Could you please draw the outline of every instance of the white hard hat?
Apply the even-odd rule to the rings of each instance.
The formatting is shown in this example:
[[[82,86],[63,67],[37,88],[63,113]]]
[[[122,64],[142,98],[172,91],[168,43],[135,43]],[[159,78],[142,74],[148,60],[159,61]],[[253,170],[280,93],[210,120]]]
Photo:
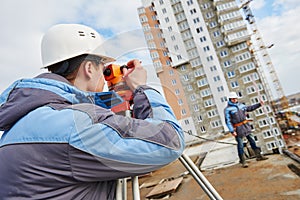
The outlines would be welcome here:
[[[230,99],[235,98],[239,98],[236,93],[237,92],[230,92],[227,98]]]
[[[103,63],[113,62],[115,59],[107,56],[103,48],[103,42],[101,36],[93,29],[87,26],[78,24],[59,24],[50,28],[46,34],[43,37],[41,45],[41,52],[43,67],[45,68],[56,63],[84,54],[95,55],[101,57]]]

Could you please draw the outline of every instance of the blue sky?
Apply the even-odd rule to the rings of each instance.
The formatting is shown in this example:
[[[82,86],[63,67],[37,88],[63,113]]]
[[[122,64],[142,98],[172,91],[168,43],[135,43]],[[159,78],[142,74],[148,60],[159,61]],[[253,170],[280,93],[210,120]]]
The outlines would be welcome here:
[[[137,0],[123,1],[125,0],[113,0],[109,1],[99,0],[26,0],[22,1],[18,0],[0,0],[1,25],[0,38],[0,67],[1,71],[0,76],[0,92],[3,90],[16,79],[32,77],[41,73],[40,43],[43,33],[51,26],[58,23],[82,23],[91,26],[96,29],[107,39],[105,44],[109,50],[108,51],[118,58],[118,62],[126,62],[130,58],[135,57],[143,59],[143,64],[150,69],[150,82],[154,83],[157,79],[151,68],[151,64],[140,25],[137,12],[137,7],[141,6],[141,1]],[[269,52],[283,87],[286,94],[292,94],[300,91],[299,80],[300,68],[298,64],[300,53],[300,26],[298,25],[300,9],[300,0],[253,0],[250,4],[256,19],[259,28],[264,38],[266,44],[275,44]]]

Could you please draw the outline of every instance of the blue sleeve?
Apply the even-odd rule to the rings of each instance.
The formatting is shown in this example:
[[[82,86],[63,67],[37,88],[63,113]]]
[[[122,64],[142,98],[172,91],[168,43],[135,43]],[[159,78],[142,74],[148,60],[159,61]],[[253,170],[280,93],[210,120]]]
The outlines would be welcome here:
[[[248,106],[246,106],[246,110],[247,112],[251,112],[251,111],[255,110],[261,106],[261,104],[259,103],[256,104]]]
[[[234,131],[234,128],[231,122],[230,109],[229,107],[226,107],[224,111],[225,115],[225,121],[228,128],[231,133],[235,132]]]
[[[144,173],[155,170],[175,160],[180,157],[184,149],[185,145],[183,132],[170,107],[162,96],[155,90],[148,88],[142,88],[135,94],[134,101],[135,109],[134,107],[135,118],[126,117],[109,112],[105,109],[99,107],[90,109],[95,115],[93,124],[89,126],[84,125],[82,122],[86,121],[85,116],[82,112],[76,112],[76,117],[80,123],[76,123],[79,132],[72,135],[70,143],[76,148],[84,151],[95,157],[94,164],[96,168],[98,162],[104,163],[110,173],[119,172],[120,176],[129,176],[135,173]],[[122,169],[122,174],[120,171],[120,166]],[[142,114],[138,111],[144,111]],[[99,118],[96,116],[102,116]]]

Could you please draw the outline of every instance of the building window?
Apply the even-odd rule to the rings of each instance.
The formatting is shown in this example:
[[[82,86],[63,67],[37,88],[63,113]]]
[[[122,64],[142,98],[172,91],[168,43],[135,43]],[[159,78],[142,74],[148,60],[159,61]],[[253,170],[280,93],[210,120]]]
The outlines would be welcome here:
[[[192,91],[193,89],[192,85],[188,85],[187,88],[188,91]]]
[[[221,97],[220,101],[221,99],[221,102],[225,103],[223,102],[227,102],[227,97],[223,96],[225,97]]]
[[[231,66],[231,61],[229,60],[223,62],[224,67],[228,67]]]
[[[205,126],[201,126],[200,129],[202,133],[206,132],[206,130]]]
[[[211,124],[212,128],[216,128],[221,126],[222,125],[221,120],[215,120],[217,121],[212,121]]]
[[[213,60],[213,56],[208,56],[207,59],[207,61],[212,61]]]
[[[275,122],[274,118],[272,117],[267,118],[269,119],[263,119],[258,121],[258,122],[260,128],[263,127],[271,125],[269,124],[274,124]]]
[[[186,110],[184,109],[182,109],[181,112],[182,115],[186,115]]]
[[[277,142],[275,141],[271,142],[266,143],[266,144],[268,150],[273,150],[271,149],[277,148]],[[278,140],[279,146],[282,147],[284,146],[282,140]]]
[[[188,0],[187,3],[188,6],[193,4],[193,0]]]
[[[195,101],[196,99],[195,93],[194,95],[193,93],[190,97],[191,102],[192,101]]]
[[[210,69],[212,71],[216,71],[217,69],[215,65],[213,66],[211,66]]]
[[[196,9],[194,8],[195,9],[191,9],[190,12],[191,14],[195,14],[196,13]]]
[[[203,68],[200,68],[194,71],[194,76],[197,77],[201,76],[205,74]]]
[[[197,104],[193,106],[193,108],[195,112],[199,111],[199,106]]]
[[[218,48],[224,46],[225,44],[223,40],[216,42],[216,45]]]
[[[210,89],[205,89],[200,91],[201,97],[205,97],[211,95],[211,93]]]
[[[203,120],[201,115],[199,115],[198,117],[197,115],[197,120],[198,122],[202,122]]]
[[[204,107],[209,107],[213,105],[214,105],[214,103],[213,99],[209,99],[205,101],[204,102]]]
[[[205,78],[203,78],[197,81],[197,86],[200,87],[204,86],[208,84],[207,81],[207,79]]]
[[[228,54],[227,50],[223,50],[225,51],[221,51],[220,54],[221,57],[225,57],[229,55]]]
[[[176,85],[176,80],[174,78],[172,81],[171,79],[172,85]]]
[[[179,89],[175,89],[175,94],[178,95],[180,94],[180,90]]]
[[[189,75],[185,74],[183,76],[184,81],[189,81]]]
[[[219,37],[221,34],[219,30],[213,32],[214,37]]]
[[[206,37],[204,36],[202,37],[200,37],[200,42],[202,42],[206,41]]]
[[[214,15],[214,13],[213,12],[210,12],[206,13],[206,18],[209,19],[213,17]]]
[[[222,86],[218,86],[220,87],[217,87],[218,92],[224,91],[224,87]]]
[[[239,86],[238,82],[237,81],[233,81],[231,82],[230,83],[232,88],[235,88]]]
[[[211,118],[217,115],[218,115],[218,111],[216,109],[212,109],[214,110],[211,110],[207,112],[208,118]]]
[[[178,102],[179,105],[182,105],[183,103],[182,99],[179,99]]]
[[[203,28],[201,27],[197,28],[196,27],[196,32],[199,33],[203,31]]]
[[[197,16],[197,18],[193,19],[193,21],[195,24],[200,22],[200,20]]]
[[[234,71],[231,71],[227,72],[228,79],[229,78],[235,77],[235,72]]]
[[[253,62],[249,62],[251,63],[248,63],[244,65],[239,68],[240,73],[242,73],[255,69],[255,66]]]
[[[240,54],[236,56],[235,57],[236,62],[238,63],[251,58],[251,56],[249,52],[245,52],[247,53]]]
[[[213,77],[213,79],[215,82],[220,81],[220,76],[217,76]]]
[[[204,46],[206,47],[203,47],[204,52],[205,52],[210,50],[209,46]]]
[[[209,23],[210,28],[213,28],[217,26],[217,22],[215,21]]]
[[[280,135],[278,128],[274,128],[273,131],[269,130],[263,131],[263,135],[264,139],[270,138],[274,136],[275,135],[276,136]]]

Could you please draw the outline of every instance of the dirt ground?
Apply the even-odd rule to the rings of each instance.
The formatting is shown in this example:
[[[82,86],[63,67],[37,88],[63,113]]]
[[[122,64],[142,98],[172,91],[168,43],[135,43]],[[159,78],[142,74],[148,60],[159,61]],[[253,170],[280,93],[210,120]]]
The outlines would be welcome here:
[[[287,164],[293,164],[299,168],[300,164],[291,159],[287,156],[278,154],[268,155],[269,160],[259,161],[259,162],[254,159],[248,160],[249,168],[242,168],[239,164],[224,168],[203,171],[202,173],[208,180],[224,200],[296,200],[300,199],[300,177],[290,170]],[[191,175],[186,175],[181,183],[174,193],[164,199],[177,200],[209,200],[208,196],[195,181]],[[138,178],[140,185],[151,182],[178,176],[187,171],[178,160],[165,167],[152,173],[153,174]],[[141,188],[140,191],[142,200],[147,199],[145,196],[154,188],[150,187],[148,188]],[[131,199],[131,183],[128,181],[128,190],[129,200]],[[195,160],[197,158],[191,158]]]
[[[287,146],[289,151],[299,156],[300,158],[300,131],[297,132],[293,135],[286,136],[288,137],[285,139],[286,143]]]

